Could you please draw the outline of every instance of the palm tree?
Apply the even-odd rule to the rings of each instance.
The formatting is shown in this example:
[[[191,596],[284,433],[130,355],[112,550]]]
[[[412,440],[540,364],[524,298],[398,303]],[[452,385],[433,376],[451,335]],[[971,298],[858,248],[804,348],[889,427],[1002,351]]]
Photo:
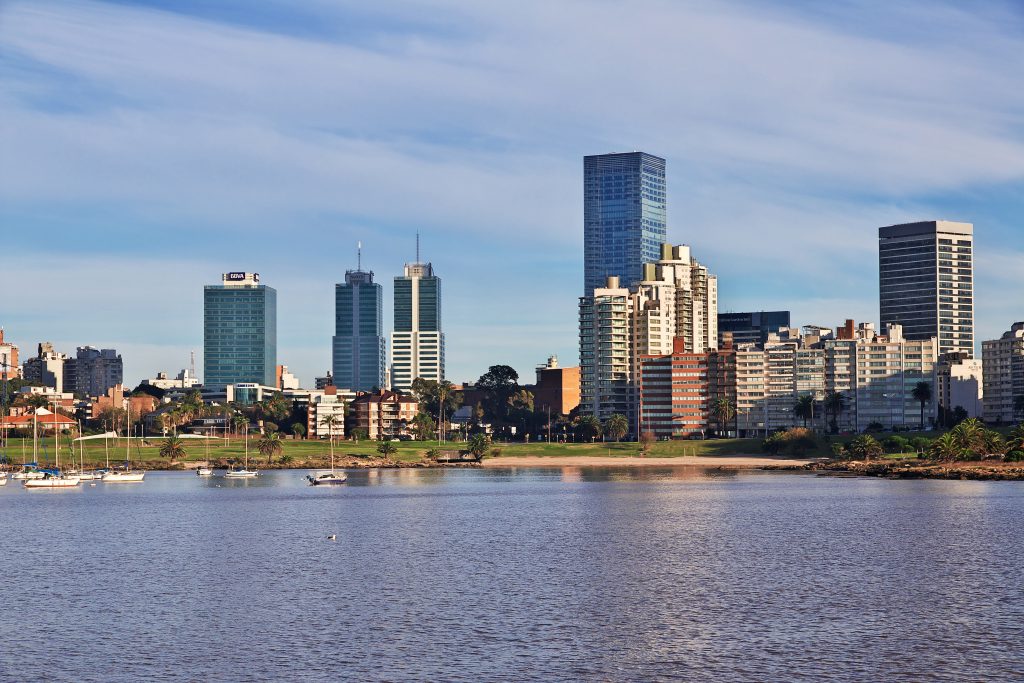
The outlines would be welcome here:
[[[604,425],[605,434],[613,440],[619,441],[627,434],[629,425],[626,417],[616,412],[608,418]]]
[[[470,438],[467,444],[468,450],[478,462],[486,455],[490,447],[489,439],[483,433],[474,435]]]
[[[260,453],[268,458],[268,466],[272,461],[273,456],[279,454],[283,449],[283,447],[279,433],[275,432],[263,435],[257,442],[256,447],[259,453]]]
[[[330,450],[332,461],[333,463],[334,447],[334,427],[343,422],[343,418],[334,413],[325,415],[319,423],[327,429],[330,445]]]
[[[980,454],[984,449],[985,429],[983,424],[977,418],[970,418],[961,422],[949,432],[952,436],[961,450],[963,455],[971,455]]]
[[[248,418],[243,415],[239,414],[234,416],[231,420],[231,424],[237,433],[242,431],[243,429],[247,431],[250,423]]]
[[[958,459],[963,452],[963,450],[952,432],[947,432],[934,440],[929,447],[928,451],[931,456],[939,460],[946,461],[952,461]]]
[[[845,410],[847,406],[847,399],[844,393],[830,388],[826,393],[824,399],[823,404],[826,415],[831,415],[830,426],[832,433],[838,433],[838,422],[841,415]]]
[[[305,426],[297,422],[292,425],[291,429],[293,436],[296,440],[302,438],[305,434]]]
[[[713,402],[711,411],[719,427],[720,431],[725,432],[722,436],[728,436],[727,428],[728,424],[736,415],[736,409],[732,400],[728,397],[723,396],[718,398]]]
[[[578,426],[581,439],[588,439],[592,440],[600,436],[602,432],[602,425],[595,415],[586,415],[580,419]]]
[[[796,417],[803,419],[803,426],[807,428],[809,419],[813,419],[814,413],[814,404],[815,402],[813,394],[800,395],[793,406],[793,412]]]
[[[926,404],[932,400],[933,393],[931,384],[926,381],[919,381],[912,391],[912,397],[920,403],[920,429],[924,430],[925,426],[924,415]]]
[[[172,435],[165,440],[161,445],[159,449],[160,456],[168,459],[173,462],[181,458],[185,457],[186,453],[182,439],[176,435]]]

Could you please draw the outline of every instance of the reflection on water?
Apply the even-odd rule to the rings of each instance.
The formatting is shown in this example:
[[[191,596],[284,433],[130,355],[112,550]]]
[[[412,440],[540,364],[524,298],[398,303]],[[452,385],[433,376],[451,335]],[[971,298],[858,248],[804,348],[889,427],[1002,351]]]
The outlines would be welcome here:
[[[143,485],[100,485],[69,491],[27,491],[12,485],[0,489],[3,595],[0,626],[10,646],[0,649],[0,680],[136,681],[141,680],[681,680],[766,681],[1023,680],[1021,637],[1024,487],[1012,482],[956,482],[838,479],[658,466],[646,467],[449,470],[352,470],[344,487],[310,487],[300,471],[267,471],[254,480],[200,478],[188,473],[149,473]]]

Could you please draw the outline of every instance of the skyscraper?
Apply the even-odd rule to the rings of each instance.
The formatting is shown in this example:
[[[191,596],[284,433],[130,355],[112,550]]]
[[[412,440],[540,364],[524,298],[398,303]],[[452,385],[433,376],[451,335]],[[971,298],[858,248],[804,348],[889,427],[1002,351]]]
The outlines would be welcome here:
[[[259,273],[230,272],[222,275],[222,285],[209,285],[204,287],[204,386],[208,388],[222,388],[229,384],[256,383],[266,386],[274,386],[276,377],[276,289],[259,284]]]
[[[335,386],[361,391],[371,391],[384,388],[385,360],[385,342],[382,331],[382,286],[373,282],[373,272],[361,270],[361,256],[358,269],[345,272],[345,283],[335,285],[335,334],[332,339],[332,363]]]
[[[123,382],[123,366],[122,357],[113,349],[98,349],[91,346],[77,347],[76,358],[69,358],[65,363],[65,376],[64,380],[65,390],[84,396],[103,396],[111,388]]]
[[[938,353],[962,352],[973,358],[974,350],[973,266],[973,224],[944,221],[926,221],[879,228],[880,321],[883,328],[891,324],[902,325],[904,339],[915,340],[938,339]]]
[[[608,277],[618,277],[621,285],[627,288],[640,281],[644,264],[656,262],[660,255],[660,244],[667,242],[665,160],[647,153],[634,152],[584,156],[584,296],[590,295],[595,288],[604,287]]]
[[[432,264],[419,262],[417,247],[417,262],[404,265],[404,275],[394,278],[394,326],[391,338],[391,387],[397,391],[408,391],[416,378],[439,381],[444,380],[444,336],[441,330],[441,280],[433,272]]]

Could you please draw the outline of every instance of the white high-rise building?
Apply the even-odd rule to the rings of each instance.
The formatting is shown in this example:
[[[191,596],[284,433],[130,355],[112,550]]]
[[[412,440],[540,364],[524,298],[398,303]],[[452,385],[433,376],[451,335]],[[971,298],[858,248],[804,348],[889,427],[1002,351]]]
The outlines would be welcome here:
[[[391,335],[391,386],[394,391],[409,392],[413,381],[418,378],[440,382],[444,379],[445,341],[441,326],[441,280],[433,272],[432,264],[416,262],[404,266],[404,275],[394,279],[394,329]]]
[[[1024,322],[1016,322],[999,339],[984,341],[982,345],[983,381],[984,385],[983,394],[984,418],[987,423],[1012,423],[1024,418],[1024,413],[1017,404],[1019,397],[1024,397]]]
[[[602,421],[616,413],[622,414],[632,421],[635,392],[633,381],[633,358],[631,337],[632,299],[630,291],[620,285],[618,276],[607,277],[605,288],[595,288],[590,296],[581,297],[579,306],[581,381],[581,412],[586,415],[593,415]]]

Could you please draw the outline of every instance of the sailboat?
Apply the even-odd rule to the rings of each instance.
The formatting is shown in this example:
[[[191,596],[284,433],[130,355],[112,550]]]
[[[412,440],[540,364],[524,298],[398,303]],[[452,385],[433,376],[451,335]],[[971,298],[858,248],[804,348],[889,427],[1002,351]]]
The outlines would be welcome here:
[[[79,422],[79,439],[78,439],[80,447],[79,458],[79,475],[82,481],[100,479],[102,475],[95,470],[85,470],[84,465],[84,443],[81,422]]]
[[[42,476],[39,478],[25,479],[23,483],[25,488],[53,489],[58,488],[70,488],[80,486],[81,479],[77,476],[66,475],[61,472],[59,462],[59,440],[56,419],[54,425],[56,447],[55,452],[55,468],[38,469]],[[39,408],[33,413],[33,451],[37,456],[38,448],[38,420]],[[43,414],[53,414],[44,410]]]
[[[205,441],[205,448],[206,464],[197,468],[196,472],[197,476],[202,477],[213,476],[213,470],[209,465],[210,456],[209,451],[209,434],[207,433]]]
[[[131,427],[130,416],[130,403],[129,401],[127,417],[127,434],[126,457],[125,464],[122,469],[108,470],[102,476],[102,481],[112,483],[132,483],[143,482],[145,474],[144,470],[132,470],[130,466]]]
[[[347,475],[343,472],[339,472],[335,470],[333,442],[334,438],[333,432],[329,430],[330,449],[331,467],[330,471],[320,471],[306,477],[312,486],[325,485],[337,485],[347,482]],[[332,430],[332,425],[327,428]]]
[[[244,467],[232,466],[224,475],[225,478],[252,478],[259,475],[258,470],[249,470],[248,465],[248,425],[247,423],[245,434],[245,454]]]

